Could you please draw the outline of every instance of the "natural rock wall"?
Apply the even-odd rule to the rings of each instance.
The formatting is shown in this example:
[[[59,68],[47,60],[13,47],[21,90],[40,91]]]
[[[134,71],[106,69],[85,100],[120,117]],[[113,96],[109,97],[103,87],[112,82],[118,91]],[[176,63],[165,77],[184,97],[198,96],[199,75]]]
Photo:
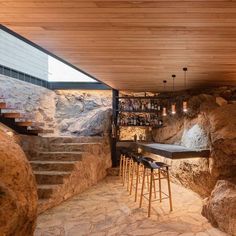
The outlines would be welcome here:
[[[209,219],[209,220],[215,227],[219,227],[222,230],[227,232],[231,235],[235,236],[236,234],[236,178],[232,179],[226,180],[219,180],[216,185],[209,198],[207,199],[203,208],[202,214]]]
[[[67,90],[61,90],[56,92],[58,99],[56,105],[56,118],[58,125],[59,132],[63,134],[68,134],[84,136],[102,136],[107,134],[110,132],[111,122],[111,113],[112,115],[111,104],[112,100],[111,95],[111,91],[89,91]]]
[[[210,148],[210,154],[209,159],[203,158],[184,159],[170,161],[172,179],[177,182],[205,197],[211,196],[207,200],[202,213],[209,219],[212,224],[227,232],[232,235],[236,235],[236,228],[235,215],[236,203],[235,186],[229,179],[235,179],[236,175],[236,88],[225,88],[210,89],[193,94],[190,93],[188,102],[189,110],[185,116],[180,112],[175,116],[169,115],[164,121],[165,127],[153,131],[153,137],[156,142],[178,144],[195,149],[199,149]],[[177,95],[176,100],[180,108],[182,99],[187,95],[185,93]]]
[[[209,159],[202,159],[194,158],[191,160],[176,160],[172,161],[172,174],[175,180],[179,182],[185,186],[190,188],[204,197],[209,196],[215,184],[218,179],[225,179],[236,175],[236,162],[235,164],[236,148],[235,144],[236,136],[236,104],[229,104],[229,103],[235,95],[235,88],[224,88],[206,91],[209,94],[195,94],[189,97],[188,103],[189,109],[187,114],[184,114],[179,111],[176,116],[169,115],[164,121],[164,128],[153,130],[153,137],[156,142],[176,144],[182,145],[192,149],[201,149],[210,148],[211,152]],[[175,99],[181,108],[181,101],[183,98],[180,93]]]
[[[56,110],[55,104],[56,94],[52,91],[39,86],[28,83],[15,79],[1,75],[0,76],[0,94],[7,98],[7,102],[25,112],[29,118],[35,121],[40,122],[45,122],[45,128],[48,128],[56,130],[55,115]]]
[[[15,106],[19,106],[22,111],[26,112],[29,118],[35,121],[44,123],[46,129],[49,128],[54,130],[54,135],[92,136],[105,136],[110,132],[111,122],[111,118],[112,96],[111,91],[69,90],[52,91],[45,88],[11,78],[6,76],[0,75],[0,95],[2,94],[7,98],[7,102]]]
[[[36,184],[35,179],[30,166],[26,158],[24,153],[20,147],[15,141],[14,138],[9,136],[5,132],[0,131],[0,234],[2,235],[11,236],[15,235],[20,236],[28,236],[33,235],[36,223],[37,211],[37,195]]]

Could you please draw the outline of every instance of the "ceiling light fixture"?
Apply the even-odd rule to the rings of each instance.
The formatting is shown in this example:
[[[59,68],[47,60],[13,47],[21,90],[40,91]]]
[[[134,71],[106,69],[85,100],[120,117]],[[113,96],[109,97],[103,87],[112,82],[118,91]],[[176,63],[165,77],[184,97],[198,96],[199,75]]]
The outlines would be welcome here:
[[[176,104],[174,103],[172,103],[171,108],[171,112],[173,115],[176,114]],[[175,78],[177,76],[173,74],[172,76],[173,82],[173,94],[175,90]]]
[[[184,82],[185,92],[187,88],[187,76],[186,78],[187,70],[188,70],[187,67],[185,67],[183,68],[184,74]],[[183,112],[187,113],[186,112],[188,111],[188,104],[186,100],[184,100],[183,103]]]
[[[167,116],[167,111],[166,107],[163,106],[162,112],[162,116]],[[166,90],[166,85],[167,81],[165,80],[163,80],[163,88],[165,92]]]

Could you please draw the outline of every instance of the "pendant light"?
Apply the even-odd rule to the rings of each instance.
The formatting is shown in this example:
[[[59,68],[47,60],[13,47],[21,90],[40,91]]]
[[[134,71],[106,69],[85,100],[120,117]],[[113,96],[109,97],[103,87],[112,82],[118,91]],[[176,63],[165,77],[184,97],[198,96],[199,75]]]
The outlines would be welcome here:
[[[171,105],[171,112],[173,115],[176,114],[176,105],[177,104],[173,103]],[[175,90],[175,79],[176,75],[173,74],[172,76],[173,82],[173,93]]]
[[[188,67],[184,67],[183,69],[184,73],[184,83],[185,91],[187,88],[187,81],[186,74],[188,69],[186,68]],[[186,100],[184,100],[183,103],[183,112],[185,112],[185,114],[188,110],[188,104]]]
[[[163,106],[162,112],[162,116],[167,116],[167,111],[166,107]],[[166,89],[166,85],[167,81],[165,80],[163,80],[163,82],[164,92]]]

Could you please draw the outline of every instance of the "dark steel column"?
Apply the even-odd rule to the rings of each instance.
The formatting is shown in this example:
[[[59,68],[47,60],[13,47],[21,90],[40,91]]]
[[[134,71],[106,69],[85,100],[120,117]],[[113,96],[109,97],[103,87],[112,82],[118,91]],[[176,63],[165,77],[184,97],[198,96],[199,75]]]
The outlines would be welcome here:
[[[112,107],[113,111],[112,118],[112,123],[114,122],[117,131],[117,123],[118,107],[118,101],[119,91],[114,89],[112,91]],[[112,162],[112,166],[115,167],[118,165],[118,161],[116,149],[117,136],[115,137],[111,137],[111,154]]]

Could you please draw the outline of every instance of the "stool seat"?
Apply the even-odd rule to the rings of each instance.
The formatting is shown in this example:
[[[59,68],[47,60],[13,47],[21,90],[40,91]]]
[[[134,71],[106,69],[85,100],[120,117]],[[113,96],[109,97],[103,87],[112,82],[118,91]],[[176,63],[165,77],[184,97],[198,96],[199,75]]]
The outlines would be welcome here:
[[[121,155],[125,155],[129,153],[130,151],[130,149],[128,148],[121,148],[120,151]]]
[[[167,164],[162,162],[155,162],[156,165],[160,167],[171,167]]]

